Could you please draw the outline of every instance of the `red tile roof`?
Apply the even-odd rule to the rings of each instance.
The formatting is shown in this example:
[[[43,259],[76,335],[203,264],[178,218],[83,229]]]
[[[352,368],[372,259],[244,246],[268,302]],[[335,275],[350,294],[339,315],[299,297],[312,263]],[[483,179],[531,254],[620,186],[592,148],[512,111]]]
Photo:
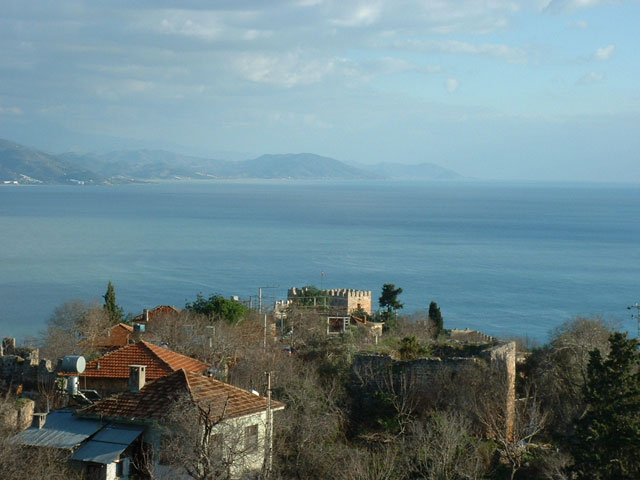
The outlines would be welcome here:
[[[163,317],[163,316],[178,313],[181,311],[179,309],[173,306],[161,305],[149,310],[148,313],[148,317],[149,323],[155,319]],[[144,313],[133,318],[132,322],[144,322]]]
[[[115,349],[129,344],[129,339],[133,336],[134,328],[122,322],[103,331],[102,336],[90,341],[86,339],[79,342],[77,346],[88,347],[96,350],[107,351]]]
[[[160,420],[170,412],[176,400],[187,394],[194,403],[203,406],[212,406],[211,415],[216,418],[224,414],[224,418],[234,418],[264,411],[267,405],[267,398],[199,374],[182,369],[146,385],[138,393],[130,392],[124,392],[95,403],[81,410],[80,414],[133,419],[149,419]],[[284,404],[272,400],[272,410],[280,410],[284,408]]]
[[[210,366],[200,361],[144,341],[123,347],[102,356],[88,363],[82,376],[96,378],[129,378],[129,365],[146,365],[146,381],[156,380],[180,369],[201,373]]]

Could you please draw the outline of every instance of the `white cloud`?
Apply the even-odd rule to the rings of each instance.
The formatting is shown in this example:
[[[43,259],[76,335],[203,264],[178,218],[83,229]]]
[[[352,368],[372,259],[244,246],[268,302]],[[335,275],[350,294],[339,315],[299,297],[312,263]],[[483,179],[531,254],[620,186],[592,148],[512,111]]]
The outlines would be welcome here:
[[[291,52],[284,54],[244,54],[240,56],[233,62],[236,72],[246,79],[258,83],[262,83],[288,87],[317,83],[321,81],[326,75],[333,71],[336,65],[336,60],[331,58],[319,59],[310,59],[302,58],[302,52]]]
[[[594,54],[593,58],[600,61],[605,61],[610,59],[613,55],[616,49],[615,45],[611,44],[597,49]]]
[[[576,81],[576,85],[589,85],[601,82],[604,78],[604,74],[599,72],[589,72]]]
[[[462,54],[495,58],[507,61],[511,63],[518,63],[523,64],[528,62],[528,54],[524,49],[512,47],[504,44],[476,44],[453,40],[446,41],[414,41],[396,42],[392,44],[395,48],[439,53]]]
[[[547,0],[544,9],[550,11],[572,11],[581,9],[594,7],[610,3],[614,3],[614,0]]]
[[[345,12],[342,16],[331,21],[334,25],[344,27],[356,27],[369,26],[377,22],[381,15],[382,7],[380,3],[363,2],[355,8]]]
[[[187,18],[164,18],[160,23],[158,30],[163,33],[167,34],[180,35],[199,38],[203,40],[211,40],[220,38],[222,34],[222,30],[219,25],[211,22],[194,21],[194,20]]]
[[[0,105],[0,115],[22,115],[23,111],[18,107],[14,106],[10,107],[1,107]]]
[[[460,82],[457,80],[453,78],[448,78],[445,83],[445,85],[447,92],[452,93],[456,92],[460,86]]]

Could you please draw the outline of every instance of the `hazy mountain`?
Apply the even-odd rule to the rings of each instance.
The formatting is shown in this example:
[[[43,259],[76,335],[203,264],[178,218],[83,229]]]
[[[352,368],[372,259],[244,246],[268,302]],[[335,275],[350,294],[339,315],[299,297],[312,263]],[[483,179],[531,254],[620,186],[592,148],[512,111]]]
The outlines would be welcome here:
[[[0,139],[0,182],[18,182],[22,184],[80,184],[84,183],[95,184],[106,183],[105,178],[69,160],[20,145],[10,141]]]
[[[381,163],[369,166],[372,172],[382,177],[392,179],[438,180],[452,180],[465,178],[461,175],[454,171],[432,163],[423,163],[414,165],[390,163]]]
[[[132,151],[119,151],[104,153],[95,153],[83,154],[67,153],[59,157],[71,160],[106,177],[137,180],[172,179],[226,177],[229,162],[218,160],[206,159],[160,150],[136,150]]]
[[[49,154],[8,141],[0,140],[0,182],[7,182],[56,184],[63,183],[110,183],[138,181],[213,178],[228,179],[379,179],[383,178],[445,180],[461,178],[456,172],[433,164],[407,165],[384,163],[371,166],[363,165],[353,166],[332,158],[309,153],[263,155],[250,160],[234,161],[203,158],[175,153],[163,150],[126,150],[103,153],[67,153],[59,155]]]
[[[99,154],[65,154],[61,156],[110,178],[124,178],[136,180],[171,179],[226,178],[288,179],[337,179],[378,178],[365,170],[356,168],[334,159],[306,153],[294,154],[263,155],[255,159],[239,161],[214,160],[182,155],[160,150],[140,150],[136,151],[121,151]]]
[[[255,159],[236,163],[236,176],[246,178],[269,178],[314,179],[356,179],[379,178],[375,174],[363,169],[357,168],[331,158],[308,153],[284,154],[263,155]]]

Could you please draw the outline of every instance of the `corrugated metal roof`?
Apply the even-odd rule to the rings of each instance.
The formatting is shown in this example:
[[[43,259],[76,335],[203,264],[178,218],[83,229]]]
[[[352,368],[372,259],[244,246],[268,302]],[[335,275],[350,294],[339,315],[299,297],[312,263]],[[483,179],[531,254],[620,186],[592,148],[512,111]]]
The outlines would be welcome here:
[[[105,423],[95,420],[82,419],[74,416],[72,411],[66,410],[59,410],[48,413],[45,425],[41,428],[31,427],[19,433],[12,438],[11,442],[23,445],[50,447],[64,449],[71,449],[84,441],[103,427]]]
[[[73,454],[71,458],[73,460],[105,464],[109,464],[115,462],[121,454],[127,447],[127,445],[116,443],[102,442],[90,440]]]
[[[118,443],[128,445],[132,442],[144,431],[144,427],[128,425],[122,425],[118,424],[116,425],[112,424],[107,426],[97,433],[91,440],[113,443]]]
[[[121,425],[109,425],[99,432],[89,441],[74,453],[71,459],[75,460],[105,464],[113,463],[132,442],[143,432],[144,428]]]

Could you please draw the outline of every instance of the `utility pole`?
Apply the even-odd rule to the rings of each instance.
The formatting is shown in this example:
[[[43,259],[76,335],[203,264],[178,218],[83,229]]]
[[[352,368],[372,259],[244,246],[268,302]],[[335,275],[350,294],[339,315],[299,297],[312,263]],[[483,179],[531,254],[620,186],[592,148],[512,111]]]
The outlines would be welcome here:
[[[264,330],[263,345],[263,349],[266,353],[267,345],[267,315],[265,312],[264,317]]]
[[[263,310],[263,289],[271,288],[269,289],[271,289],[279,287],[277,286],[261,286],[263,287],[259,287],[259,296],[258,303],[259,301],[258,310],[260,312],[264,311]]]
[[[272,467],[272,449],[273,427],[271,405],[271,371],[265,372],[266,380],[266,393],[267,401],[266,418],[265,441],[265,455],[263,479],[269,479]]]
[[[628,310],[631,310],[633,308],[637,309],[637,313],[635,314],[632,313],[631,316],[632,318],[636,318],[637,322],[637,335],[639,339],[640,337],[640,305],[636,302],[635,304],[627,307]]]

